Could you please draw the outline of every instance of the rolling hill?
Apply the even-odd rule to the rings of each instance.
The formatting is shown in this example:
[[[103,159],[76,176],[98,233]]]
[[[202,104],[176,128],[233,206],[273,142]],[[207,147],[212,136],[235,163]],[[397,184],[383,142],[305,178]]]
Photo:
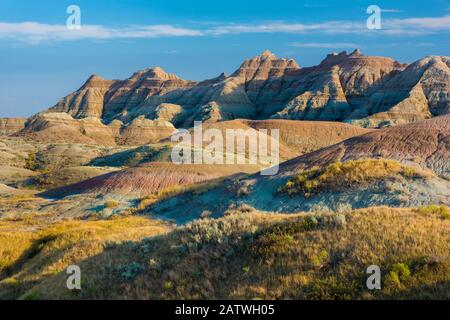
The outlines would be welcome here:
[[[263,211],[290,212],[326,210],[337,210],[341,207],[362,208],[374,205],[382,205],[398,207],[411,207],[432,204],[450,205],[449,157],[449,141],[450,135],[449,116],[443,116],[420,122],[383,129],[348,139],[342,142],[290,160],[280,165],[279,173],[275,176],[263,177],[257,174],[242,178],[226,181],[221,185],[195,197],[188,192],[168,200],[163,200],[151,205],[145,210],[148,214],[175,220],[182,223],[198,218],[206,209],[214,216],[220,216],[231,206],[238,204],[246,204]],[[298,193],[279,192],[291,182],[292,187],[300,186]],[[188,211],[184,210],[186,205],[193,209]],[[218,198],[222,199],[220,203],[214,200]],[[311,193],[309,189],[316,191]]]

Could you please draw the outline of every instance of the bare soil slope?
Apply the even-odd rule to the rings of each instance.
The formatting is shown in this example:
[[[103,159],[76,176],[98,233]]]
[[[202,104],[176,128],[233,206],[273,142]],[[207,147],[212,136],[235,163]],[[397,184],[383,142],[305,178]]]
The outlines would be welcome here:
[[[231,205],[242,203],[250,205],[260,210],[282,212],[292,212],[316,210],[319,208],[335,210],[343,206],[350,206],[354,208],[360,208],[376,205],[384,205],[398,207],[409,207],[432,204],[450,204],[450,182],[448,178],[450,162],[449,124],[450,116],[442,116],[421,122],[384,129],[349,139],[340,143],[288,161],[280,165],[279,173],[275,176],[263,177],[257,174],[241,179],[233,179],[203,194],[193,197],[188,194],[154,204],[145,211],[151,214],[155,214],[164,218],[175,219],[181,223],[197,218],[205,209],[219,216]],[[278,192],[292,178],[306,170],[317,168],[323,170],[328,167],[336,188],[329,188],[326,184],[317,193],[309,195],[303,192],[290,196]],[[359,160],[351,170],[351,176],[358,180],[369,178],[362,184],[352,184],[343,173],[341,165],[331,166],[342,162],[347,163],[351,160]],[[378,175],[376,166],[382,168],[390,164],[402,170],[389,172],[385,175]],[[313,172],[302,181],[312,186],[320,180],[320,174]],[[187,205],[192,209],[188,211],[184,209]],[[213,199],[221,199],[220,204]],[[373,161],[374,167],[370,165]]]
[[[315,166],[322,166],[328,163],[342,161],[365,158],[387,158],[396,160],[407,163],[415,163],[432,170],[437,174],[446,177],[450,174],[450,115],[445,115],[439,117],[410,124],[393,127],[375,131],[359,136],[352,138],[340,143],[289,161],[285,163],[281,166],[281,171],[290,172],[296,171],[302,168],[309,168]]]
[[[246,165],[225,165],[221,166],[213,165],[204,165],[188,164],[178,165],[171,163],[161,163],[147,163],[134,167],[96,177],[71,185],[46,192],[43,195],[47,197],[62,197],[75,194],[117,194],[123,196],[128,195],[137,196],[142,196],[158,192],[168,188],[194,184],[242,172],[255,172],[258,167]]]
[[[337,143],[352,137],[361,135],[370,132],[371,130],[344,123],[337,122],[315,121],[302,121],[274,119],[274,120],[245,121],[249,126],[255,129],[279,129],[281,142],[299,155],[308,153]]]

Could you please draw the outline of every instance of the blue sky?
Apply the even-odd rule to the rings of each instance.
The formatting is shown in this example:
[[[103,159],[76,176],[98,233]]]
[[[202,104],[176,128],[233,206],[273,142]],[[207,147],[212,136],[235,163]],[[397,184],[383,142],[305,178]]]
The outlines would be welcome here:
[[[200,0],[181,1],[155,0],[67,0],[1,0],[0,8],[0,117],[28,116],[55,104],[58,99],[80,87],[90,74],[96,73],[110,79],[124,79],[140,68],[159,66],[186,79],[200,80],[216,76],[222,72],[232,73],[243,60],[269,49],[280,57],[293,58],[303,67],[319,63],[327,53],[360,48],[364,54],[389,56],[402,62],[411,62],[427,55],[450,55],[450,2],[446,0],[410,1],[350,0],[346,1],[280,0],[276,1],[230,0],[224,2]],[[373,3],[382,9],[382,30],[366,29],[367,7]],[[66,30],[67,7],[74,4],[81,8],[81,30]]]

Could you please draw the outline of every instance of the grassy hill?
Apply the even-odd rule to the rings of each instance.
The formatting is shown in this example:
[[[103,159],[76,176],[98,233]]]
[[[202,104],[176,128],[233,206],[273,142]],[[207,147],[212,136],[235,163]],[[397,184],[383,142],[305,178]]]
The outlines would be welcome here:
[[[450,238],[449,207],[429,207],[417,209],[395,209],[379,207],[329,214],[319,213],[287,215],[264,213],[244,206],[229,209],[224,217],[214,220],[206,218],[175,229],[147,218],[129,218],[105,221],[66,222],[32,233],[20,229],[10,230],[3,224],[1,230],[1,247],[13,237],[21,255],[10,260],[5,270],[5,251],[0,254],[3,263],[0,291],[3,298],[44,299],[206,299],[387,299],[446,299],[450,298],[450,253],[448,249]],[[82,291],[70,291],[65,288],[66,277],[65,266],[78,263],[82,271]],[[366,287],[366,267],[375,264],[381,267],[382,273],[382,291],[369,291]]]

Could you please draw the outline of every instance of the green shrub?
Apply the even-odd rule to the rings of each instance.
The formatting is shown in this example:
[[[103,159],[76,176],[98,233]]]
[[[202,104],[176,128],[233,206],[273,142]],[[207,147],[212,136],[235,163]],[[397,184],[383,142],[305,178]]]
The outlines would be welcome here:
[[[388,288],[397,288],[401,287],[401,283],[399,277],[399,276],[396,272],[392,271],[390,271],[385,277],[384,281],[384,285]]]
[[[312,257],[311,262],[315,267],[319,267],[321,266],[328,260],[329,256],[328,252],[325,250],[321,250],[320,252]]]
[[[307,216],[304,220],[302,226],[305,231],[310,231],[314,229],[315,229],[318,224],[318,223],[317,219],[313,216]]]
[[[400,281],[404,282],[405,281],[410,277],[411,273],[409,266],[403,263],[397,263],[392,266],[392,270],[391,271],[396,273],[397,274],[398,274]]]
[[[336,227],[341,228],[345,227],[347,222],[346,220],[346,216],[343,214],[337,214],[333,216],[333,221]]]
[[[391,269],[387,275],[386,275],[384,283],[386,287],[391,288],[400,288],[400,287],[407,282],[411,275],[411,272],[409,266],[403,263],[395,263],[391,268]]]
[[[110,200],[105,203],[104,207],[107,208],[111,209],[116,208],[119,206],[119,202],[114,200]]]
[[[173,282],[170,281],[166,281],[164,284],[164,289],[168,290],[172,290],[174,287],[174,286]]]
[[[446,219],[450,219],[450,210],[447,206],[441,205],[440,206],[436,205],[430,205],[426,206],[423,206],[416,209],[416,212],[426,215],[436,215],[445,220]]]
[[[267,258],[286,254],[292,250],[295,246],[296,241],[295,239],[295,235],[302,232],[306,232],[314,230],[319,226],[319,222],[317,218],[313,216],[306,216],[298,221],[278,224],[263,231],[258,235],[252,247],[252,251],[254,255],[260,258]]]
[[[129,280],[133,279],[137,274],[143,270],[143,266],[136,262],[132,262],[131,264],[122,266],[120,269],[121,275],[124,279]]]
[[[317,279],[312,283],[306,296],[307,299],[318,300],[347,300],[352,299],[354,294],[357,290],[356,289],[356,284],[351,282],[347,282],[335,276],[329,276],[323,278]]]
[[[293,177],[282,187],[277,191],[280,193],[285,193],[290,196],[298,194],[302,194],[307,198],[323,190],[338,190],[342,188],[364,185],[376,180],[392,177],[399,175],[409,178],[424,176],[424,173],[419,172],[414,168],[405,166],[394,160],[378,159],[366,159],[364,160],[354,160],[343,163],[339,162],[331,164],[324,168],[315,167],[311,169],[300,172]]]
[[[25,168],[29,170],[35,170],[37,166],[36,155],[35,153],[29,153],[27,159],[25,161]]]
[[[41,298],[41,296],[39,292],[35,291],[32,291],[27,293],[23,296],[24,301],[25,300],[40,300]]]

